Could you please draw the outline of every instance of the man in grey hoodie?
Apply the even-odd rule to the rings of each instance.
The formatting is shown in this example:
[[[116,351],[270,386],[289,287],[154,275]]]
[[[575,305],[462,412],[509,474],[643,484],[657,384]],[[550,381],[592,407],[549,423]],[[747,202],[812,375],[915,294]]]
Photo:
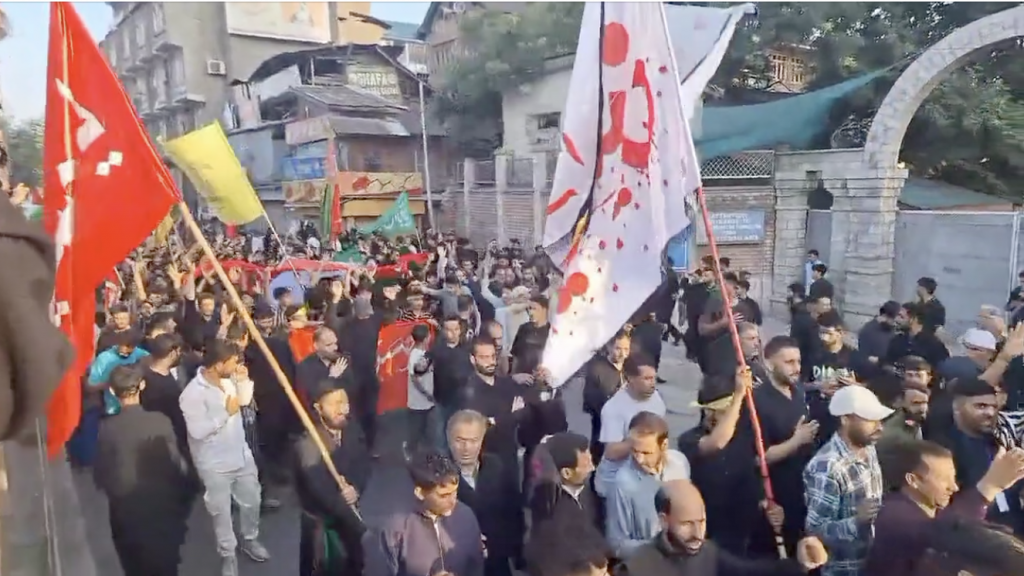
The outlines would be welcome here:
[[[653,497],[665,482],[672,480],[689,480],[690,467],[685,455],[668,447],[669,426],[663,417],[650,412],[639,412],[629,423],[628,439],[631,449],[631,456],[626,464],[617,471],[613,487],[608,493],[606,531],[607,540],[618,558],[623,559],[652,538],[662,529]]]
[[[381,523],[380,527],[366,533],[363,540],[365,559],[364,576],[484,576],[484,541],[476,518],[468,506],[458,501],[457,496],[460,479],[460,470],[450,457],[434,449],[429,449],[415,454],[409,465],[415,499],[408,509],[392,514]]]

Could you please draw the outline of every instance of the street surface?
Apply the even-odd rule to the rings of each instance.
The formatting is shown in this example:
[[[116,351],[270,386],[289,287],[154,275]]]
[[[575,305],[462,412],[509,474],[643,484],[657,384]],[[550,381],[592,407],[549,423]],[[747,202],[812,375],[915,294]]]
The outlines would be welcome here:
[[[240,555],[240,576],[283,576],[298,573],[299,513],[293,494],[282,495],[282,509],[263,514],[260,539],[273,556],[267,563],[257,564]],[[684,348],[666,344],[662,357],[661,376],[669,382],[658,386],[668,408],[668,421],[674,438],[697,423],[698,411],[690,405],[696,399],[701,377],[698,367],[685,359]],[[111,543],[105,497],[95,488],[89,474],[75,472],[75,483],[83,513],[89,541],[100,574],[104,576],[123,576],[120,565]],[[216,551],[211,522],[199,498],[190,520],[180,573],[190,576],[219,576],[220,563]],[[397,500],[394,494],[411,492],[404,470],[396,468],[380,468],[375,471],[359,507],[369,524],[387,512],[387,506]],[[588,436],[590,429],[589,419],[582,409],[582,386],[576,385],[564,391],[570,430]],[[788,331],[788,327],[781,322],[766,317],[762,333],[763,341]]]

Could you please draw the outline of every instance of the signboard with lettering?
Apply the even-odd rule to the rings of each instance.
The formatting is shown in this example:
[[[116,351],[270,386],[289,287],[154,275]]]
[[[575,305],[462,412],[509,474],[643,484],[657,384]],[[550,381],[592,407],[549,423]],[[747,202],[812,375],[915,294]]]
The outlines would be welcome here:
[[[283,159],[282,170],[283,180],[312,180],[325,178],[325,170],[324,168],[325,158],[309,157],[287,157]]]
[[[285,126],[285,140],[288,145],[294,146],[326,139],[333,133],[329,121],[328,117],[324,116],[309,118],[292,122]]]
[[[397,71],[391,66],[350,65],[347,71],[347,83],[388,100],[401,102],[402,96],[399,85]]]
[[[762,210],[755,210],[724,212],[713,211],[709,215],[717,244],[757,244],[763,242],[766,234],[765,229],[766,211]],[[703,219],[697,217],[697,245],[708,245],[706,233],[703,223]]]

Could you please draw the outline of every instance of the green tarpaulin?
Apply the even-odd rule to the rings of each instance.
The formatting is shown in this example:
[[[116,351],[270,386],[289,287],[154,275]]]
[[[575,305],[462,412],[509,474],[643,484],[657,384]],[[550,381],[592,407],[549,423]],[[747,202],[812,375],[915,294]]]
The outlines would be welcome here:
[[[763,104],[718,107],[708,106],[703,109],[701,124],[702,130],[701,137],[695,142],[700,159],[709,159],[738,153],[747,150],[764,149],[786,144],[796,150],[806,150],[826,125],[830,113],[836,102],[893,70],[894,66],[850,79],[825,88]]]

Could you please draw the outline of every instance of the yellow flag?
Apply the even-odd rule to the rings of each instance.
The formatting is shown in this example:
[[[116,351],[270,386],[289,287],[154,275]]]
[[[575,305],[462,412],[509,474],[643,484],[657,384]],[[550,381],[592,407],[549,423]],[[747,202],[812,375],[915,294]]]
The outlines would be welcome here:
[[[164,151],[186,175],[209,204],[212,211],[224,223],[230,225],[242,225],[259,218],[265,211],[218,121],[168,142],[164,146]]]
[[[154,240],[158,246],[163,246],[167,244],[169,236],[175,225],[175,213],[173,208],[164,219],[163,219],[154,232]]]

